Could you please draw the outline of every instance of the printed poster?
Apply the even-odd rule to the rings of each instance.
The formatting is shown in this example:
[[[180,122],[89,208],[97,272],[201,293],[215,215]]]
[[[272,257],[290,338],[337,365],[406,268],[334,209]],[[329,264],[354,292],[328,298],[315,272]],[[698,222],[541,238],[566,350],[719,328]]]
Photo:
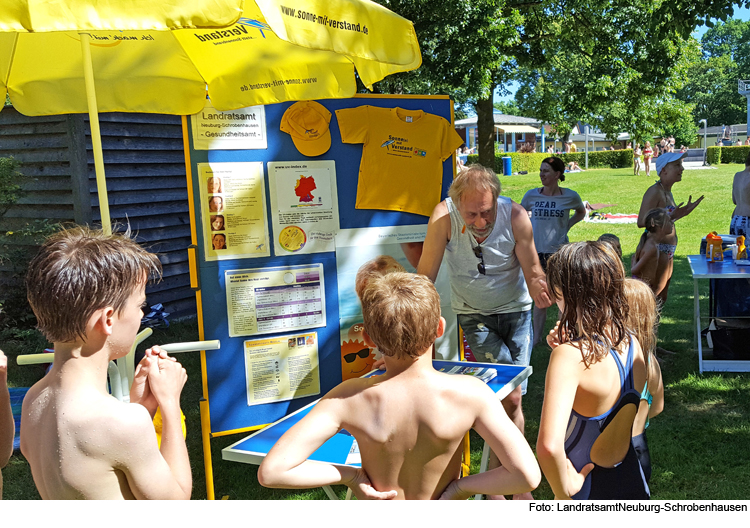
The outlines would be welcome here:
[[[270,255],[265,193],[265,187],[262,162],[213,162],[198,164],[201,212],[201,223],[203,227],[205,252],[206,261],[242,258],[265,257]]]
[[[326,326],[324,280],[322,263],[306,265],[225,271],[225,287],[227,299],[228,331],[230,337],[234,337],[290,331],[322,327]]]
[[[339,228],[339,217],[337,197],[335,165],[335,161],[304,161],[300,162],[268,162],[269,180],[273,227],[273,231],[276,235],[274,242],[275,255],[286,255],[306,253],[331,252],[335,250],[334,238]]]
[[[244,352],[248,406],[301,398],[320,394],[320,386],[318,352],[318,337],[316,332],[244,341]]]
[[[338,292],[339,301],[342,378],[344,380],[360,376],[370,370],[376,358],[380,358],[380,352],[376,349],[368,349],[362,337],[363,324],[360,303],[355,291],[355,278],[360,265],[380,255],[390,255],[408,271],[415,274],[427,228],[427,224],[417,225],[378,227],[341,230],[336,237],[336,253]],[[451,308],[450,286],[447,265],[443,264],[439,272],[435,284],[441,298],[441,313],[447,324],[445,335],[436,341],[436,359],[451,360],[459,360],[458,330],[457,319]]]
[[[227,111],[219,111],[214,108],[207,99],[205,108],[200,112],[191,116],[193,146],[195,150],[230,150],[267,149],[266,123],[264,106],[256,106]]]

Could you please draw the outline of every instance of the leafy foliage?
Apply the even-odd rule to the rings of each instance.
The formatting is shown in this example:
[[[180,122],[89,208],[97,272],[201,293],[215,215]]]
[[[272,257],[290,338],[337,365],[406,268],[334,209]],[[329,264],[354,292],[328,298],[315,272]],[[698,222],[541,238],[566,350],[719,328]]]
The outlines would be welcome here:
[[[529,153],[511,152],[495,158],[495,165],[493,170],[498,174],[503,174],[502,157],[511,157],[512,169],[514,173],[523,172],[533,173],[539,171],[542,161],[551,155],[546,153]],[[588,152],[589,168],[624,168],[633,166],[633,149],[625,149],[614,151],[604,151]],[[574,161],[583,167],[585,162],[585,151],[575,153],[566,153],[554,154],[566,163]],[[476,155],[468,155],[466,164],[478,163],[480,158]]]
[[[701,23],[711,24],[710,19],[727,20],[736,5],[750,5],[750,0],[735,3],[730,0],[627,0],[616,2],[605,0],[459,0],[448,2],[437,0],[377,0],[381,4],[414,22],[423,57],[423,65],[419,70],[389,77],[376,85],[376,90],[385,93],[450,94],[463,116],[474,108],[478,117],[479,151],[484,163],[491,166],[494,147],[492,93],[497,88],[502,92],[509,81],[515,80],[522,84],[515,101],[524,114],[554,125],[563,137],[579,120],[595,124],[612,137],[616,132],[629,131],[637,140],[672,130],[687,130],[678,120],[694,108],[675,98],[675,93],[684,84],[688,67],[699,55],[699,47],[690,34]]]
[[[688,73],[689,83],[678,93],[681,99],[695,104],[693,115],[696,121],[706,118],[710,126],[741,123],[746,121],[746,99],[737,93],[737,81],[750,79],[750,21],[729,20],[725,23],[719,23],[704,34],[701,41],[703,60],[694,62]]]
[[[13,157],[4,158],[0,157],[0,216],[4,215],[9,207],[16,203],[21,193],[20,181],[22,174],[17,170],[20,164]]]
[[[20,338],[36,326],[36,319],[26,299],[26,289],[24,279],[30,261],[45,238],[60,229],[60,225],[46,220],[37,220],[18,231],[10,231],[0,234],[0,254],[4,256],[3,263],[9,265],[9,274],[4,278],[2,288],[0,288],[0,336],[7,338]]]
[[[717,146],[708,148],[708,161],[711,165],[734,163],[745,165],[746,160],[750,154],[750,146]]]

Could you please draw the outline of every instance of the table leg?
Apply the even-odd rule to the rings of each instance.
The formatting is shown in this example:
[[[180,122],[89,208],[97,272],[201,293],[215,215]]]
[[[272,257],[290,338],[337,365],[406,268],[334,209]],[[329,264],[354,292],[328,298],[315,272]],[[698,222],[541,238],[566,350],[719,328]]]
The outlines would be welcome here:
[[[485,442],[484,444],[480,466],[480,473],[487,471],[490,449],[489,445]],[[475,500],[481,500],[485,497],[481,494],[476,494],[474,497]]]
[[[697,340],[697,344],[699,360],[699,373],[703,373],[702,339],[701,334],[700,307],[698,285],[698,280],[694,278],[694,310],[695,336]]]

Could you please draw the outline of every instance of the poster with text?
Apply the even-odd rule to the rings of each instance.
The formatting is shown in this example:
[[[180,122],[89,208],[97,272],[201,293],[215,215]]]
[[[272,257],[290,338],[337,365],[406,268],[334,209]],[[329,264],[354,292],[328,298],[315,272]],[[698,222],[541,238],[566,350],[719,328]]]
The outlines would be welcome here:
[[[318,353],[318,333],[312,332],[244,342],[244,352],[248,406],[294,399],[320,394],[320,383]]]
[[[201,223],[203,227],[205,250],[206,261],[270,256],[270,251],[265,194],[265,187],[262,162],[211,162],[198,164],[201,208]]]
[[[230,150],[267,149],[265,110],[264,106],[256,106],[227,111],[219,111],[212,107],[211,103],[207,99],[205,108],[200,112],[191,116],[193,146],[195,150]]]
[[[368,261],[381,255],[391,256],[408,272],[415,273],[428,225],[417,225],[378,227],[341,230],[336,237],[336,254],[342,357],[342,376],[356,377],[357,371],[366,364],[371,364],[380,353],[376,350],[371,350],[369,355],[365,350],[364,342],[361,336],[362,323],[361,306],[355,291],[355,276],[360,267]],[[458,360],[458,330],[457,319],[451,308],[450,286],[446,263],[439,271],[435,285],[441,299],[441,313],[447,324],[444,336],[436,341],[436,358],[446,360]]]
[[[269,189],[271,201],[273,231],[276,235],[274,246],[276,255],[289,255],[297,253],[307,253],[330,252],[335,250],[334,238],[339,228],[335,165],[335,161],[305,161],[301,162],[268,162],[269,180]]]
[[[225,271],[225,284],[227,303],[228,332],[230,337],[244,336],[324,327],[326,323],[324,277],[322,264],[305,265]]]

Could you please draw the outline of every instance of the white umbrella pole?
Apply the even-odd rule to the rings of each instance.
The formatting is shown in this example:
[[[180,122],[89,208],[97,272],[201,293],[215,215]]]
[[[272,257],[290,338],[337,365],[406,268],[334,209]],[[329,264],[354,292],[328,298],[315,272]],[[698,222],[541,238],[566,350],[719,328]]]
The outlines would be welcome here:
[[[88,33],[79,33],[81,40],[84,75],[88,104],[92,145],[95,165],[96,179],[103,233],[108,235],[112,233],[109,209],[102,150],[100,130],[98,116],[98,108],[96,98],[94,76],[89,43],[91,38]]]

